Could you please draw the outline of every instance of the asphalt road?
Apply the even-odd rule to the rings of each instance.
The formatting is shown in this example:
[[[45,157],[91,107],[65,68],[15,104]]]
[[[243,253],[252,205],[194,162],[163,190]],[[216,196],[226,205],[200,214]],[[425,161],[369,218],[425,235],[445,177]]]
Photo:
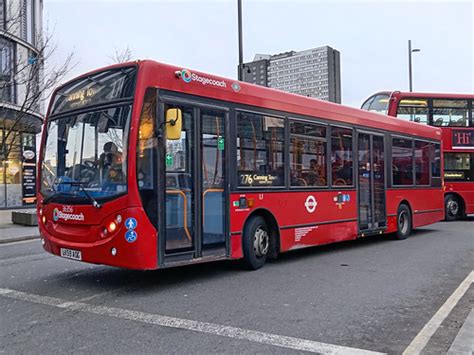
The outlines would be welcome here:
[[[148,272],[132,271],[80,263],[43,253],[39,240],[0,245],[0,353],[94,352],[99,353],[279,353],[303,352],[296,344],[307,344],[301,339],[313,341],[308,345],[326,344],[387,353],[402,353],[425,325],[474,268],[474,218],[467,221],[450,223],[444,222],[417,230],[408,240],[397,241],[376,237],[287,253],[258,271],[243,271],[235,263],[223,262]],[[427,344],[424,352],[441,354],[446,352],[474,303],[474,285],[471,286]]]

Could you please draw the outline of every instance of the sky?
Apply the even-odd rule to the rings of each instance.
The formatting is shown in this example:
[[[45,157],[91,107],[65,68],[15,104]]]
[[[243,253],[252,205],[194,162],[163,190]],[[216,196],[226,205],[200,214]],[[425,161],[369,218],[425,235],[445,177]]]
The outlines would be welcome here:
[[[380,90],[408,90],[408,40],[421,51],[413,54],[413,91],[474,93],[474,1],[449,1],[403,0],[399,1],[301,0],[243,0],[243,35],[244,61],[251,61],[256,53],[274,54],[293,50],[297,51],[327,45],[341,52],[341,84],[343,104],[359,107],[367,97]],[[134,59],[152,59],[190,69],[236,79],[238,59],[237,0],[177,1],[151,0],[147,1],[115,0],[44,0],[44,23],[53,34],[57,49],[51,59],[51,63],[60,63],[69,52],[74,52],[75,68],[68,74],[68,79],[90,70],[111,64],[114,53],[129,48]]]

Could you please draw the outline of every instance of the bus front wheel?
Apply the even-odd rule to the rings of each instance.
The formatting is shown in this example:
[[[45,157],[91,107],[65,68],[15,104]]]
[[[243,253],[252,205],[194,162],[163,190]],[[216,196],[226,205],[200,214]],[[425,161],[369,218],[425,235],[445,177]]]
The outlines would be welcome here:
[[[411,234],[412,228],[412,221],[411,214],[410,210],[406,204],[401,204],[398,209],[397,214],[397,231],[395,235],[395,238],[400,240],[405,239]]]
[[[445,196],[445,217],[446,221],[454,221],[460,219],[462,216],[462,207],[459,198],[452,194],[449,194]]]
[[[267,225],[261,216],[252,216],[246,223],[244,230],[242,244],[243,242],[244,265],[247,269],[254,270],[261,268],[265,264],[270,246],[270,233]]]

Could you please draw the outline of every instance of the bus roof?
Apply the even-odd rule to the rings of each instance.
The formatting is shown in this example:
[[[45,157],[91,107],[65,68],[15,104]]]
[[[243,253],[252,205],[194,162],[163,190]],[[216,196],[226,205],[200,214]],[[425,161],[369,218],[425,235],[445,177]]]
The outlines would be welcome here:
[[[391,91],[382,91],[369,96],[372,97],[381,94],[385,94],[391,96],[397,96],[398,98],[405,97],[427,98],[458,99],[474,99],[474,94],[450,93],[437,93],[415,92]]]
[[[73,81],[100,71],[134,65],[139,65],[138,89],[135,94],[143,96],[146,87],[154,87],[187,94],[194,95],[273,110],[296,114],[329,120],[336,124],[343,123],[394,132],[401,134],[414,135],[437,140],[441,139],[441,129],[402,120],[395,120],[390,117],[356,108],[303,96],[218,76],[161,63],[151,60],[141,60],[132,62],[116,64],[89,72],[66,83],[61,87]]]

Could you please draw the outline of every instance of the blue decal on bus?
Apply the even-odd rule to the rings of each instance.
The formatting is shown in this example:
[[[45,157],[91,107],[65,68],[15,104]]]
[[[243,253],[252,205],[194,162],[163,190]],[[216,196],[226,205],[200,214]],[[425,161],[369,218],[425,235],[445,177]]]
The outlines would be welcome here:
[[[134,218],[127,218],[125,224],[125,225],[128,230],[132,230],[136,229],[137,225],[137,220]]]
[[[125,234],[125,239],[130,243],[135,242],[138,236],[136,232],[133,230],[128,230]]]

